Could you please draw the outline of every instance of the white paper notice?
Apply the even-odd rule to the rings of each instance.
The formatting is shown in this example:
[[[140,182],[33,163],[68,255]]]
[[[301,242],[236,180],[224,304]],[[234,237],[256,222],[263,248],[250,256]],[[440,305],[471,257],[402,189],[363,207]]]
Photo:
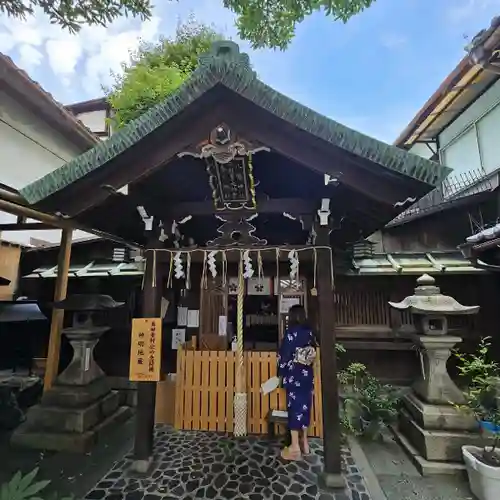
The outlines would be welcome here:
[[[180,326],[186,326],[187,324],[188,308],[186,307],[178,307],[177,314],[177,325]]]
[[[218,329],[218,334],[221,336],[226,336],[227,334],[227,316],[219,316]]]
[[[279,387],[279,378],[275,376],[269,379],[261,385],[261,392],[265,395],[266,395],[275,390]]]
[[[195,328],[199,327],[199,310],[188,310],[187,317],[187,327],[190,328]]]
[[[177,350],[185,343],[185,336],[186,330],[184,329],[173,329],[172,332],[172,349]]]
[[[300,298],[298,297],[283,297],[282,295],[280,302],[280,313],[283,314],[287,314],[292,306],[296,305],[300,305]]]

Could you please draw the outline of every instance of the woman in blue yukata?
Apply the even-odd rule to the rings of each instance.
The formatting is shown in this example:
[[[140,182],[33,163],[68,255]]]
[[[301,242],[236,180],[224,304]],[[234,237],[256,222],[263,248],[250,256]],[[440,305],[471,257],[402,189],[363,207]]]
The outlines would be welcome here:
[[[282,382],[286,392],[289,430],[291,434],[291,445],[284,449],[281,454],[282,458],[286,460],[300,460],[302,456],[310,453],[307,435],[307,430],[310,424],[310,416],[314,386],[314,377],[313,366],[316,354],[316,339],[311,329],[308,325],[305,311],[302,306],[296,305],[289,309],[289,326],[283,338],[278,357],[278,375],[282,378]]]

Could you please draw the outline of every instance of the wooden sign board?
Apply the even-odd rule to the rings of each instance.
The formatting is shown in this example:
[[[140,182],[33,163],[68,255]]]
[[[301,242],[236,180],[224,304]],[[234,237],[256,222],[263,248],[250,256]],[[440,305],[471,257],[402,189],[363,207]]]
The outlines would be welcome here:
[[[161,364],[162,328],[162,322],[161,318],[137,318],[132,320],[131,348],[129,377],[130,381],[139,382],[151,382],[160,380]]]

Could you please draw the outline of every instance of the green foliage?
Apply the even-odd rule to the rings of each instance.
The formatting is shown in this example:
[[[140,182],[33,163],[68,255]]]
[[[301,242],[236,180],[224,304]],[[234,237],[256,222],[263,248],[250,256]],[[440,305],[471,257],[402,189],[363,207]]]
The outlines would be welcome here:
[[[339,382],[345,387],[347,394],[343,399],[341,422],[345,432],[347,433],[374,439],[379,438],[384,427],[393,422],[397,417],[400,401],[400,397],[392,386],[383,384],[370,374],[364,364],[358,363],[352,363],[344,370],[338,372]]]
[[[214,41],[223,38],[213,28],[199,23],[190,18],[187,22],[179,26],[173,38],[165,38],[154,44],[142,44],[137,52],[132,55],[130,63],[123,66],[123,75],[115,75],[115,81],[113,86],[106,90],[108,100],[113,110],[112,127],[120,128],[141,115],[156,104],[162,101],[176,90],[191,74],[196,69],[199,55],[207,52]]]
[[[308,16],[316,12],[322,12],[336,20],[344,22],[372,5],[375,0],[242,0],[224,0],[224,5],[237,14],[237,25],[240,37],[251,42],[253,48],[269,47],[283,50],[287,48],[294,36],[296,26]]]
[[[497,362],[490,360],[489,351],[491,346],[490,337],[484,337],[480,342],[477,351],[473,353],[465,353],[455,352],[459,374],[465,382],[466,388],[462,391],[466,403],[454,406],[459,409],[472,413],[478,422],[489,422],[496,427],[500,426],[500,410],[499,395],[500,367]],[[500,457],[497,452],[497,448],[500,441],[500,432],[495,432],[495,438],[491,447],[485,446],[482,457],[489,465],[500,467]]]
[[[118,17],[130,15],[138,16],[143,20],[150,18],[152,5],[150,0],[82,0],[78,1],[70,0],[49,1],[45,0],[0,0],[0,11],[10,17],[23,19],[34,14],[36,9],[41,9],[49,18],[51,23],[59,25],[74,33],[79,31],[83,24],[106,26]]]
[[[58,498],[56,494],[49,495],[48,497],[41,497],[41,492],[46,489],[50,482],[49,480],[35,481],[38,471],[38,467],[29,473],[23,476],[19,470],[8,483],[4,483],[0,488],[0,500],[43,500],[43,498],[54,500]],[[67,498],[61,500],[71,500],[71,496]]]
[[[273,48],[286,49],[293,38],[297,24],[315,12],[320,12],[334,19],[344,22],[372,5],[376,0],[224,0],[224,6],[234,12],[237,17],[236,24],[241,38],[249,41],[254,48],[268,47]],[[0,0],[0,11],[11,17],[22,18],[34,14],[35,8],[41,8],[53,24],[57,24],[75,33],[85,24],[105,26],[118,17],[131,15],[146,19],[151,18],[152,0],[80,0],[76,2],[72,0],[49,1],[45,0]]]

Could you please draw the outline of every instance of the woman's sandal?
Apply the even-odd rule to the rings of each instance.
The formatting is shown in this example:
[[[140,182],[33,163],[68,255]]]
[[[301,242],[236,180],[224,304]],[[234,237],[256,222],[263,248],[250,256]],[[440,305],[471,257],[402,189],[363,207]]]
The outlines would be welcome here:
[[[287,447],[282,450],[281,454],[281,458],[288,461],[296,461],[301,460],[302,456],[300,450],[293,450],[289,447]]]

